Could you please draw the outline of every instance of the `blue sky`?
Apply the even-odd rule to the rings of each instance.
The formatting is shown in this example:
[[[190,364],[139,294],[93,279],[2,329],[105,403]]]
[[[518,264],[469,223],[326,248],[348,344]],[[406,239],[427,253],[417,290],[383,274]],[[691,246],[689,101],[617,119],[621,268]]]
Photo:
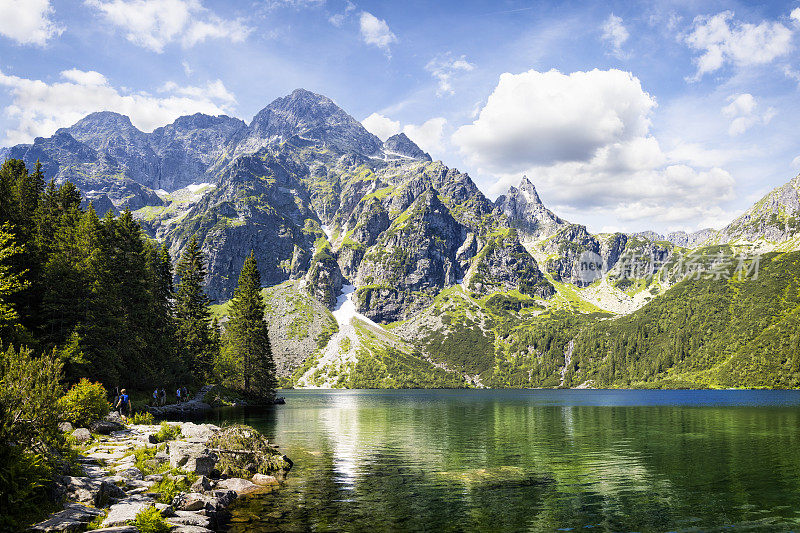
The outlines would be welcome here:
[[[30,142],[34,136],[47,136],[94,110],[109,109],[129,115],[145,132],[191,112],[224,113],[248,120],[269,102],[300,86],[328,96],[382,138],[402,130],[436,158],[469,173],[492,199],[528,174],[548,206],[568,220],[588,224],[593,231],[654,229],[660,231],[723,225],[770,189],[789,180],[800,167],[795,121],[800,111],[800,2],[741,4],[733,2],[605,2],[367,2],[332,0],[0,0],[0,145]]]

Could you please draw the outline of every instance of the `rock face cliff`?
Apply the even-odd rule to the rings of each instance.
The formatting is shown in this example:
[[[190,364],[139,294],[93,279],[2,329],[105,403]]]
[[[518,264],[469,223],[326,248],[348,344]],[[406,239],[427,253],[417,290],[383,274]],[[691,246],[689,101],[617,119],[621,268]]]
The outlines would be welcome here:
[[[673,257],[676,246],[682,249],[704,244],[760,240],[783,241],[797,235],[800,206],[800,177],[775,190],[724,230],[688,233],[592,234],[583,226],[567,222],[545,207],[532,182],[526,177],[493,202],[485,197],[468,175],[434,161],[402,132],[382,142],[327,97],[299,89],[263,108],[248,124],[236,118],[198,114],[183,117],[148,134],[136,129],[127,117],[111,112],[95,112],[68,128],[59,129],[52,137],[2,150],[3,155],[41,163],[47,176],[75,182],[91,205],[102,211],[131,209],[152,236],[165,242],[176,259],[191,236],[198,235],[208,261],[207,291],[214,300],[229,299],[245,256],[254,250],[265,285],[275,285],[287,280],[301,280],[305,291],[326,306],[333,309],[344,285],[354,285],[357,310],[378,323],[404,319],[431,304],[441,291],[458,284],[478,295],[514,291],[546,301],[555,291],[551,281],[587,287],[609,274],[613,280],[648,271],[650,276]]]
[[[775,189],[769,193],[743,214],[732,222],[710,240],[715,243],[754,242],[763,241],[778,243],[796,238],[800,232],[800,174],[787,183]]]
[[[382,142],[328,98],[300,89],[265,106],[249,124],[232,117],[194,114],[148,133],[140,132],[125,116],[108,112],[94,113],[48,138],[0,150],[0,156],[23,159],[30,167],[40,160],[47,178],[72,181],[100,214],[130,210],[152,237],[165,243],[176,261],[191,236],[197,235],[208,262],[207,293],[219,303],[231,297],[246,255],[255,252],[269,305],[267,313],[279,371],[289,384],[354,387],[449,386],[514,383],[523,386],[557,386],[574,373],[576,364],[552,355],[563,351],[570,338],[551,339],[539,347],[547,318],[573,312],[600,320],[636,311],[685,277],[679,266],[689,262],[713,268],[715,258],[738,249],[800,249],[800,176],[775,190],[724,229],[662,235],[653,232],[593,234],[586,227],[560,218],[544,205],[532,182],[526,178],[492,203],[467,175],[434,160],[402,132]]]
[[[409,159],[413,159],[425,161],[432,161],[430,155],[424,152],[403,133],[399,133],[387,139],[383,145],[383,149],[388,159],[404,158]]]
[[[477,188],[468,176],[433,160],[402,132],[382,142],[328,98],[300,89],[267,105],[248,125],[238,119],[195,114],[148,133],[140,132],[125,116],[108,112],[94,113],[49,138],[11,148],[6,154],[32,164],[40,158],[48,176],[74,181],[92,204],[102,209],[131,209],[153,236],[164,241],[176,258],[192,235],[197,235],[208,260],[207,290],[213,299],[223,301],[231,296],[245,256],[254,250],[265,285],[275,285],[286,280],[302,280],[306,291],[327,307],[333,308],[344,284],[355,284],[358,311],[381,323],[401,319],[429,304],[441,290],[460,281],[478,256],[482,290],[497,286],[507,290],[535,283],[538,296],[545,297],[552,293],[535,259],[513,238],[505,252],[490,234],[508,229],[508,222],[491,217],[495,207]]]
[[[551,236],[569,224],[545,208],[532,182],[524,175],[518,188],[511,187],[508,192],[497,198],[495,212],[499,215],[505,215],[511,225],[517,229],[524,240],[537,241]]]

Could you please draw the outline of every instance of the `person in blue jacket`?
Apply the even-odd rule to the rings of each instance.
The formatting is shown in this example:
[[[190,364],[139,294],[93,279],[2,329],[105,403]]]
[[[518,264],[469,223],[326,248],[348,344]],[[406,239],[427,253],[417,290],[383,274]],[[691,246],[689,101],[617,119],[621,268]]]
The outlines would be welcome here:
[[[130,415],[131,409],[130,403],[130,399],[126,391],[126,389],[122,389],[115,405],[114,404],[114,408],[117,409],[120,415],[123,419]]]

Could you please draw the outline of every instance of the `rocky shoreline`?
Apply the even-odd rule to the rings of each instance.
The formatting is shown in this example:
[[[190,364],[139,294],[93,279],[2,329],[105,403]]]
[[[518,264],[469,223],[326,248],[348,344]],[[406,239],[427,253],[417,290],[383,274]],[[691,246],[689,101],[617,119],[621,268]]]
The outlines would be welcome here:
[[[57,493],[66,502],[63,509],[30,528],[31,532],[81,532],[90,529],[105,533],[134,533],[140,530],[132,523],[140,512],[155,508],[166,521],[172,533],[211,533],[225,530],[229,507],[239,496],[274,489],[291,466],[291,461],[268,444],[265,438],[253,430],[242,426],[222,429],[212,424],[197,424],[190,422],[171,422],[168,429],[175,434],[180,427],[178,437],[162,443],[165,425],[122,425],[109,418],[100,429],[109,431],[107,435],[93,435],[83,428],[74,430],[73,437],[78,445],[85,440],[77,461],[82,475],[64,476],[57,480]],[[226,442],[243,443],[243,436],[250,440],[257,439],[262,444],[249,451],[220,446]],[[226,458],[243,455],[247,457],[246,463],[241,469]],[[262,472],[268,467],[270,474]]]
[[[185,402],[165,405],[163,406],[145,406],[144,409],[160,419],[177,418],[185,418],[198,417],[211,410],[215,407],[228,406],[246,406],[253,405],[242,399],[230,400],[223,394],[219,394],[216,387],[212,385],[205,385],[196,394],[194,398]],[[281,405],[286,403],[284,397],[277,397],[267,404]]]
[[[158,418],[198,416],[212,409],[211,405],[205,402],[205,398],[207,394],[213,387],[208,384],[199,390],[193,399],[180,403],[170,404],[162,406],[148,406],[144,408]]]

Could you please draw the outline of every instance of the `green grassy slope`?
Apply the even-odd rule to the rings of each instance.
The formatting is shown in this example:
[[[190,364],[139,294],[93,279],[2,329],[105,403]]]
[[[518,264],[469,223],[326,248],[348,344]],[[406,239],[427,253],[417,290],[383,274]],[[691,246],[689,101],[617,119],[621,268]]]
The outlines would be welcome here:
[[[592,325],[576,334],[572,365],[566,384],[574,386],[586,380],[592,380],[595,386],[730,387],[799,387],[800,381],[800,252],[765,254],[761,259],[758,277],[684,280],[639,310],[630,315]]]
[[[572,305],[558,305],[514,291],[480,295],[455,285],[437,295],[432,305],[407,320],[368,332],[358,331],[357,357],[343,366],[340,377],[329,373],[326,379],[342,387],[447,387],[468,385],[494,387],[627,387],[696,388],[754,387],[800,388],[800,252],[775,253],[761,256],[757,277],[734,277],[735,264],[697,278],[684,279],[630,315],[618,316],[580,304],[578,293],[562,297]],[[313,367],[323,347],[315,344],[316,352],[302,365],[302,356],[294,363],[301,372]],[[281,334],[272,323],[271,332],[285,337],[295,333],[290,324],[283,324]]]

